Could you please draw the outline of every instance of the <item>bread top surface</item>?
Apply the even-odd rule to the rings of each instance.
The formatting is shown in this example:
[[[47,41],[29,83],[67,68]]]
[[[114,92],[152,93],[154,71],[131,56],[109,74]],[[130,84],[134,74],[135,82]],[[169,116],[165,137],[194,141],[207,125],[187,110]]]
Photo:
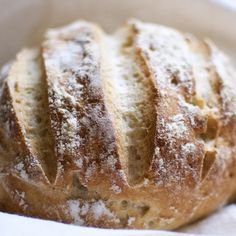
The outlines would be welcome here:
[[[3,210],[38,217],[91,226],[107,227],[148,228],[172,229],[205,215],[226,203],[236,190],[235,181],[235,129],[236,95],[233,89],[236,74],[227,57],[209,40],[200,40],[189,34],[181,33],[173,29],[136,20],[131,20],[113,35],[107,35],[97,26],[88,22],[80,21],[65,27],[48,31],[40,49],[26,49],[19,53],[9,69],[4,69],[1,81],[0,156],[1,185],[0,190],[0,206]]]

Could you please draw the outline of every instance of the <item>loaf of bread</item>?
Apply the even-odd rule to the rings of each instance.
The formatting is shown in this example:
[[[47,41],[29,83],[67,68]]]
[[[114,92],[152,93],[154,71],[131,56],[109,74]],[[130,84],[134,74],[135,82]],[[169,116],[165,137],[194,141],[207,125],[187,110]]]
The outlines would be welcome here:
[[[236,73],[232,67],[228,58],[209,40],[200,40],[193,36],[165,27],[130,19],[127,24],[112,35],[107,35],[96,25],[83,21],[79,21],[65,27],[48,31],[40,48],[22,50],[11,63],[4,67],[1,74],[0,91],[0,210],[7,212],[87,226],[116,228],[174,229],[207,215],[228,202],[236,193],[236,93],[235,89]]]

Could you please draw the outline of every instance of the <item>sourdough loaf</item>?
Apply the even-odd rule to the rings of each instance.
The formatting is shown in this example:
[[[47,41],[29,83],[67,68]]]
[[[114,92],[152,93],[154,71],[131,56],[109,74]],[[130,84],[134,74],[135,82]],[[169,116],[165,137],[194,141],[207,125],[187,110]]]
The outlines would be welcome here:
[[[79,21],[65,27],[48,31],[40,48],[22,50],[13,62],[2,70],[0,82],[0,210],[35,217],[88,226],[117,228],[173,229],[205,216],[229,201],[236,189],[236,117],[236,94],[235,90],[236,74],[227,57],[209,40],[200,40],[193,36],[165,27],[130,19],[127,24],[112,35],[107,35],[96,25],[83,21]]]

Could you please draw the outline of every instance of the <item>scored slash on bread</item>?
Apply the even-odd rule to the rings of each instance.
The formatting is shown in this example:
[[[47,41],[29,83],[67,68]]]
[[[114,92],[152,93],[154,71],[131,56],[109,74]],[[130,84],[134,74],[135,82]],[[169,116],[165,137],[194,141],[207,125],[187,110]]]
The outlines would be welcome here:
[[[33,101],[27,98],[31,98],[27,91],[26,83],[30,83],[30,69],[35,69],[37,68],[28,67],[31,62],[33,64],[31,56],[35,52],[29,51],[24,51],[18,55],[18,57],[15,62],[11,66],[8,75],[2,85],[1,100],[1,124],[3,136],[2,140],[6,144],[0,148],[7,153],[1,157],[10,162],[10,166],[15,164],[15,171],[20,177],[24,177],[30,181],[36,179],[43,179],[43,177],[41,178],[42,167],[33,153],[33,146],[29,141],[30,117],[33,108],[26,105]],[[23,169],[22,172],[20,166],[24,166],[28,169],[27,174]],[[33,76],[34,81],[38,79],[37,76]],[[22,95],[21,89],[25,91]],[[26,77],[27,81],[22,80]],[[26,158],[21,158],[22,155]]]
[[[118,228],[142,228],[173,229],[208,214],[227,202],[236,190],[235,181],[235,129],[236,95],[233,89],[236,74],[226,56],[222,53],[208,40],[198,40],[193,36],[162,26],[131,20],[113,35],[107,35],[96,25],[82,21],[77,22],[65,27],[48,31],[40,49],[26,49],[19,53],[0,81],[0,179],[0,210],[81,225]]]

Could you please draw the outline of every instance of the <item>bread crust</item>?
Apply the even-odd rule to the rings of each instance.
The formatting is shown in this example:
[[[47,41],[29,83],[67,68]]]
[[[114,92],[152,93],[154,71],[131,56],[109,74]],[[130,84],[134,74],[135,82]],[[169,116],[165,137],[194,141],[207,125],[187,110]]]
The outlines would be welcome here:
[[[80,21],[65,27],[48,31],[41,49],[28,49],[28,56],[18,56],[2,79],[0,97],[0,179],[0,210],[25,215],[81,225],[107,228],[174,229],[205,216],[228,202],[235,192],[236,168],[235,158],[236,104],[236,95],[233,89],[236,74],[226,56],[209,40],[200,40],[192,36],[166,27],[130,20],[122,30],[112,36],[108,36],[97,26],[88,22]],[[143,171],[138,181],[130,181],[138,175],[129,176],[131,166],[128,162],[135,162],[126,152],[125,129],[119,119],[126,116],[116,116],[117,103],[112,93],[121,96],[112,83],[110,94],[106,83],[115,73],[110,73],[118,68],[115,63],[109,63],[115,55],[109,53],[108,41],[117,41],[117,57],[123,57],[123,52],[140,72],[141,76],[135,83],[148,83],[152,105],[149,109],[151,114],[141,120],[146,122],[143,127],[145,137],[153,150],[147,153],[142,152],[141,161],[143,165],[138,169]],[[47,89],[47,103],[45,108],[48,112],[48,131],[56,166],[55,178],[47,175],[37,152],[32,152],[32,148],[26,138],[24,121],[20,120],[15,104],[14,85],[8,81],[19,73],[24,74],[21,63],[25,60],[26,68],[32,66],[29,61],[36,61],[35,66],[40,66],[40,60],[44,62],[42,75],[39,79],[43,84],[42,88]],[[121,72],[126,67],[121,61],[121,68],[116,74],[119,81]],[[132,82],[133,71],[128,72],[128,79]],[[137,111],[131,109],[131,115],[137,115]],[[124,99],[131,99],[126,92]],[[150,117],[152,126],[147,125]],[[143,104],[136,109],[144,109]],[[134,91],[141,93],[136,87]],[[142,117],[148,113],[140,113]]]

